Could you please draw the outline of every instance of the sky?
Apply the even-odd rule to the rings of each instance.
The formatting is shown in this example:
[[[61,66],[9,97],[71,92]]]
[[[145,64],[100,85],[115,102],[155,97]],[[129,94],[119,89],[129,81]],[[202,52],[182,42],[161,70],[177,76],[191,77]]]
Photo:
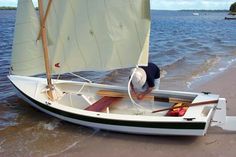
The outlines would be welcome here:
[[[151,2],[151,8],[157,10],[181,10],[185,9],[194,10],[203,10],[201,9],[208,10],[223,10],[227,9],[228,10],[230,6],[233,2],[236,2],[236,0],[150,0]],[[0,6],[16,6],[17,4],[17,0],[0,0]],[[37,5],[37,0],[33,0],[36,5]]]

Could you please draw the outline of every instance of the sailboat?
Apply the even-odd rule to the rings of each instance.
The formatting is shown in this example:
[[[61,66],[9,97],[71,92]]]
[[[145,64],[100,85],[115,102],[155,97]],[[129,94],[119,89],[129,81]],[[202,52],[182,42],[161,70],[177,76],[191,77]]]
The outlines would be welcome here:
[[[17,10],[11,65],[11,73],[8,77],[15,88],[18,96],[34,107],[50,115],[69,122],[89,127],[119,132],[138,134],[157,135],[172,135],[195,136],[202,136],[206,134],[209,126],[218,126],[225,130],[236,130],[236,118],[232,117],[226,116],[226,99],[214,94],[175,91],[167,90],[155,90],[141,101],[132,96],[129,87],[114,85],[98,84],[88,80],[80,81],[57,79],[52,79],[52,76],[59,76],[65,74],[81,71],[103,71],[141,66],[147,65],[149,54],[149,42],[151,21],[150,14],[150,4],[149,0],[107,0],[103,1],[95,0],[38,0],[39,12],[36,11],[31,0],[19,0]],[[45,73],[47,77],[38,77]]]
[[[201,15],[197,12],[193,12],[192,15],[194,16],[198,16]]]

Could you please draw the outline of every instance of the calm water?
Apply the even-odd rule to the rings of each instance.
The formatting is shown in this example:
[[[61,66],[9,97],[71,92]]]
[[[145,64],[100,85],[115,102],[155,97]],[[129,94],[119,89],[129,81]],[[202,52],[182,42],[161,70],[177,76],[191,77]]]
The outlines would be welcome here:
[[[200,16],[192,16],[191,12],[152,11],[152,26],[151,39],[150,60],[158,65],[162,70],[161,89],[172,89],[177,90],[190,88],[192,83],[200,81],[215,75],[223,71],[236,60],[236,21],[223,20],[227,13],[208,12],[200,13]],[[15,11],[0,11],[0,156],[52,156],[69,152],[74,149],[83,151],[90,140],[97,140],[111,136],[113,133],[95,130],[76,125],[66,123],[38,111],[32,108],[26,103],[16,97],[12,87],[6,77],[9,70],[15,18]],[[101,73],[89,72],[80,74],[96,82],[105,83],[126,85],[129,72],[126,68],[125,70],[116,70],[111,72]],[[124,137],[126,135],[119,135]]]

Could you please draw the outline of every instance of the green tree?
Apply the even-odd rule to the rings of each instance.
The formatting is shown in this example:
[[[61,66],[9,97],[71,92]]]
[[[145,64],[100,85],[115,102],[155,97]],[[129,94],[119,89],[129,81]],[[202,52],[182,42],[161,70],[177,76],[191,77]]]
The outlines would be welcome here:
[[[230,14],[232,15],[236,15],[236,2],[234,3],[230,6]]]

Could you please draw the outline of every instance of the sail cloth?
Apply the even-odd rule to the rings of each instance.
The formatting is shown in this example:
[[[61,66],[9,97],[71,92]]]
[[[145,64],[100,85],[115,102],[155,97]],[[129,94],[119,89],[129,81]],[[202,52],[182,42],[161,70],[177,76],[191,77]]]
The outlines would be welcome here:
[[[148,60],[150,25],[150,4],[149,0],[59,0],[53,0],[46,22],[50,63],[52,73],[57,74],[78,71],[103,71],[122,68],[131,67],[138,65],[147,65]],[[28,43],[24,43],[29,45],[29,51],[37,51],[35,52],[27,52],[34,54],[41,59],[43,53],[41,46],[35,45],[38,49],[36,50]],[[36,37],[39,31],[39,28],[34,27],[35,30],[30,37]],[[44,13],[47,7],[48,0],[43,0]],[[36,74],[41,73],[43,69],[36,68],[34,72]],[[39,25],[39,20],[35,20],[34,25]],[[24,48],[16,51],[25,51]],[[33,71],[29,71],[29,75],[31,75]],[[44,68],[44,63],[40,66]],[[37,54],[39,50],[41,53]],[[28,61],[29,63],[34,61]],[[26,63],[21,63],[24,64],[30,64]]]
[[[19,0],[17,9],[15,27],[12,56],[11,65],[11,70],[13,74],[20,75],[32,75],[41,73],[45,73],[45,69],[44,65],[43,54],[42,42],[40,41],[36,41],[38,33],[40,29],[40,25],[39,18],[36,12],[32,2],[31,0]]]

